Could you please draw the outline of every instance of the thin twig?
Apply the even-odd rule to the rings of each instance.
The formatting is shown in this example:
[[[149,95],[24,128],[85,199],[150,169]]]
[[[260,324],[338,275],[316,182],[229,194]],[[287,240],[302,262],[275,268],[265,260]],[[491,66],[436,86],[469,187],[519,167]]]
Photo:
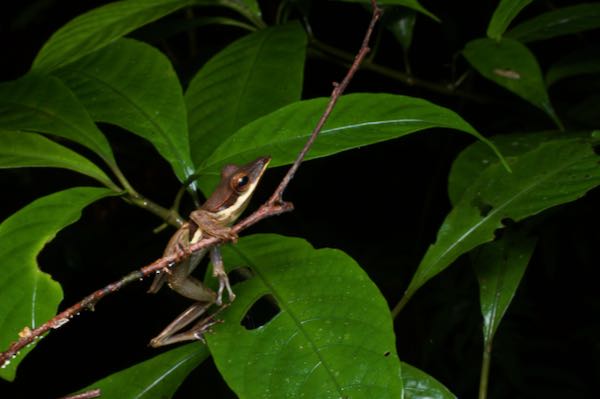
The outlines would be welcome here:
[[[381,11],[377,5],[375,0],[371,0],[373,11],[371,20],[360,49],[354,59],[352,64],[341,83],[335,83],[330,99],[323,113],[302,150],[268,201],[262,205],[253,213],[232,227],[232,231],[236,234],[265,218],[293,210],[292,203],[282,201],[283,193],[330,115],[335,105],[358,69],[364,58],[370,50],[368,44],[375,25],[381,15]],[[190,255],[183,252],[162,258],[138,270],[133,271],[122,278],[89,295],[79,302],[60,313],[39,327],[32,330],[26,326],[19,334],[19,340],[12,343],[6,351],[0,354],[0,363],[4,368],[11,359],[15,357],[22,348],[40,338],[52,329],[58,329],[84,310],[93,310],[96,303],[107,295],[115,292],[134,281],[139,280],[171,267]],[[206,237],[190,246],[190,253],[225,243],[229,240],[213,237]]]

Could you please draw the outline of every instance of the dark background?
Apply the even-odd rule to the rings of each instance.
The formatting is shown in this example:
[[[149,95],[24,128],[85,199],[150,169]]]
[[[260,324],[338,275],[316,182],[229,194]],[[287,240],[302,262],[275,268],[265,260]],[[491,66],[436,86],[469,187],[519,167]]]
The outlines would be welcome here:
[[[304,237],[317,247],[339,247],[358,261],[380,288],[392,307],[398,300],[450,207],[445,187],[450,165],[458,153],[474,140],[468,135],[436,129],[383,143],[304,163],[285,196],[297,206],[293,213],[263,221],[245,233],[268,232]],[[597,291],[599,195],[596,189],[580,200],[546,212],[535,220],[539,242],[525,277],[496,335],[490,380],[490,398],[519,397],[593,397],[600,372],[600,302]],[[87,313],[45,338],[21,364],[15,383],[0,382],[0,397],[57,398],[158,353],[145,345],[188,303],[165,289],[157,295],[146,295],[149,280],[104,299],[93,313]],[[459,397],[476,397],[482,349],[481,319],[477,284],[467,256],[422,287],[395,322],[400,358],[437,378]],[[65,296],[61,309],[131,270],[159,257],[172,231],[151,233],[161,222],[153,216],[118,199],[106,199],[85,209],[80,221],[61,232],[40,254],[40,266],[62,284]],[[486,135],[552,129],[551,120],[539,110],[473,73],[462,88],[489,100],[475,101],[406,85],[370,72],[359,71],[348,92],[381,91],[421,97],[454,110]],[[440,24],[419,15],[410,56],[414,73],[422,79],[441,84],[451,81],[453,68],[463,71],[469,68],[459,54],[465,43],[483,35],[497,1],[424,1],[420,2],[444,21]],[[54,31],[75,16],[104,2],[42,0],[3,4],[0,29],[1,81],[14,79],[26,73],[38,50]],[[100,126],[108,136],[120,166],[138,191],[167,207],[179,186],[169,167],[145,141],[110,126]],[[199,38],[195,56],[190,54],[187,34],[156,40],[164,27],[159,21],[132,36],[147,40],[170,55],[184,85],[209,57],[246,32],[226,27],[204,27],[195,32]],[[61,169],[2,170],[0,177],[3,219],[38,197],[73,186],[94,184],[90,179]],[[314,3],[309,19],[316,38],[353,53],[357,48],[370,15],[359,5],[320,1]],[[346,69],[309,51],[303,98],[329,95],[332,81],[341,79]],[[234,397],[209,360],[192,373],[175,397]],[[535,43],[530,46],[544,69],[574,48],[599,40],[597,31]],[[582,84],[575,78],[551,88],[551,100],[569,128],[591,127],[569,116],[568,105],[581,97]],[[376,62],[402,70],[401,49],[389,33],[383,32]],[[251,208],[269,195],[286,168],[269,169]],[[517,20],[523,20],[566,2],[537,2],[527,8]],[[275,9],[272,1],[262,1],[265,20],[272,24]],[[203,8],[196,12],[220,15],[223,10]],[[182,17],[178,12],[167,19],[176,20]]]

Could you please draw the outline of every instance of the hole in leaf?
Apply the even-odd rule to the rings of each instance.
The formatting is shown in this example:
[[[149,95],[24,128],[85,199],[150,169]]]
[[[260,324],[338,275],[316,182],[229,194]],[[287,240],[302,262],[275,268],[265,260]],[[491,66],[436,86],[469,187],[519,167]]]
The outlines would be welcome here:
[[[493,208],[493,206],[484,202],[477,198],[473,201],[473,205],[479,209],[480,215],[482,217],[486,217],[490,212]]]
[[[510,227],[515,225],[516,223],[513,219],[506,217],[508,218],[505,218],[501,219],[501,223],[506,227]]]
[[[391,353],[390,351],[386,351],[384,354],[384,357],[388,357]]]
[[[499,228],[494,230],[494,240],[498,240],[501,239],[504,234],[505,228],[503,227]]]
[[[242,268],[237,268],[233,270],[229,273],[229,277],[230,283],[232,286],[235,284],[251,279],[254,275],[253,271],[250,268],[246,267],[240,267]]]
[[[265,325],[275,317],[280,311],[280,309],[274,297],[270,294],[266,294],[259,298],[246,313],[241,322],[242,326],[249,330],[253,330]]]

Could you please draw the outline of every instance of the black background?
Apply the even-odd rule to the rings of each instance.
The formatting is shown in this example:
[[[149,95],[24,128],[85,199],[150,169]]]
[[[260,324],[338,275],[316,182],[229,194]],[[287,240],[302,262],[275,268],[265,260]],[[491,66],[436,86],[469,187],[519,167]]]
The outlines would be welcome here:
[[[315,246],[341,248],[359,262],[383,292],[391,307],[397,302],[450,207],[445,186],[451,162],[474,139],[458,132],[434,130],[304,163],[285,196],[295,204],[296,212],[261,222],[243,234],[270,232],[306,238]],[[523,281],[495,338],[489,398],[520,397],[593,397],[600,372],[599,317],[600,303],[597,291],[598,195],[597,189],[575,203],[557,207],[538,218],[539,242]],[[146,295],[149,282],[132,285],[101,302],[94,313],[87,313],[42,340],[21,364],[15,382],[0,381],[0,397],[56,398],[85,386],[102,377],[159,353],[145,344],[188,303],[165,289],[159,295]],[[467,257],[463,257],[419,291],[395,322],[400,358],[437,378],[459,397],[476,397],[482,346],[477,284]],[[151,233],[161,222],[153,216],[118,199],[106,199],[86,208],[80,221],[61,232],[40,254],[40,266],[60,282],[66,295],[61,308],[70,305],[96,289],[159,257],[171,232]],[[552,129],[551,120],[539,110],[473,73],[463,88],[494,100],[479,102],[406,85],[370,72],[360,71],[347,92],[387,92],[421,97],[454,110],[486,135]],[[467,41],[483,36],[496,1],[421,1],[443,21],[439,24],[419,15],[410,54],[413,72],[420,78],[441,84],[452,79],[452,64],[461,72],[469,67],[458,54]],[[25,74],[37,52],[54,31],[75,16],[104,2],[45,1],[2,4],[1,47],[1,81],[10,80]],[[179,186],[168,166],[145,141],[110,126],[100,126],[108,136],[120,166],[138,191],[167,207]],[[1,171],[0,180],[2,187],[2,220],[39,196],[74,186],[95,184],[90,179],[64,170],[25,169]],[[360,5],[315,1],[309,20],[316,36],[322,41],[354,53],[361,40],[369,15]],[[184,87],[198,67],[225,45],[245,33],[234,28],[214,27],[198,28],[198,53],[191,57],[186,33],[151,43],[170,55]],[[235,397],[208,360],[188,378],[175,397]],[[342,79],[344,67],[308,54],[303,98],[329,95],[332,81]],[[531,44],[531,48],[545,68],[573,48],[599,39],[596,32]],[[401,50],[390,34],[384,32],[376,62],[402,69]],[[250,208],[267,198],[285,171],[285,167],[269,170]],[[550,94],[559,114],[574,97],[572,81],[553,88]],[[555,6],[570,2],[538,2],[528,7],[518,19],[523,20]],[[132,35],[145,40],[160,35],[160,22]],[[265,21],[273,22],[274,2],[262,1]],[[223,10],[204,8],[196,12],[219,15]]]

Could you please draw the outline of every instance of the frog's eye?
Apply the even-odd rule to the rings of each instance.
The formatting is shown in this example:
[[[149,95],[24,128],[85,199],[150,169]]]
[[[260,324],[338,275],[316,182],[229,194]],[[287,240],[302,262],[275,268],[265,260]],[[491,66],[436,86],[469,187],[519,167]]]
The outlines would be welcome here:
[[[247,174],[243,173],[239,173],[234,176],[231,180],[231,184],[232,188],[233,189],[238,192],[242,192],[246,191],[249,187],[249,180],[250,180]]]

